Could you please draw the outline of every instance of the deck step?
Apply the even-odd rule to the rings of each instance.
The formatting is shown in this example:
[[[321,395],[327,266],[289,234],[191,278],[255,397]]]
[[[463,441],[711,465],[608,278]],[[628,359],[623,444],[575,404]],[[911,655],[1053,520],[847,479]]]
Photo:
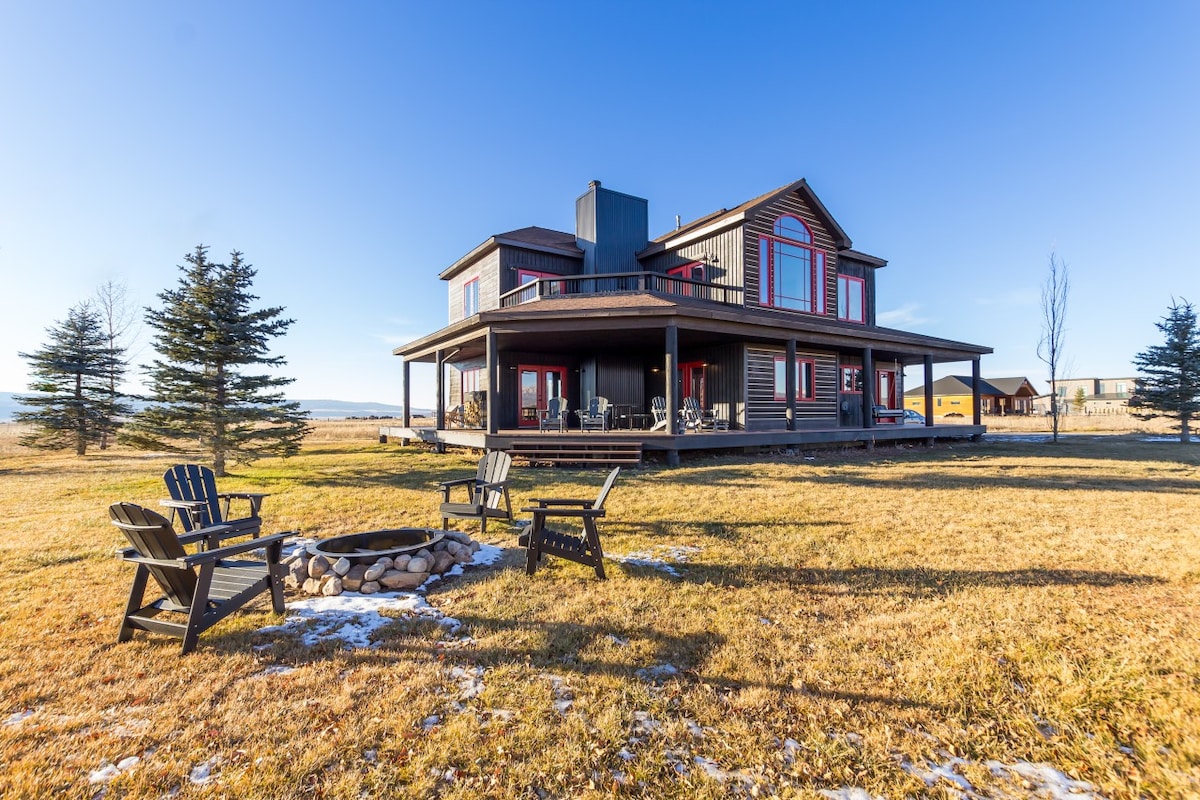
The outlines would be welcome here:
[[[638,442],[560,441],[514,442],[508,451],[514,460],[523,460],[532,466],[537,464],[560,465],[571,464],[605,466],[630,465],[640,466],[642,461],[642,444]]]

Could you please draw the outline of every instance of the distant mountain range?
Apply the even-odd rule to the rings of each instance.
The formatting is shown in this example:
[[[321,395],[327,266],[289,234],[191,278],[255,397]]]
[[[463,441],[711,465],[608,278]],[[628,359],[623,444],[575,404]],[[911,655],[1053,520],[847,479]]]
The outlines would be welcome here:
[[[344,401],[324,399],[311,400],[299,399],[301,408],[308,411],[312,419],[362,418],[373,417],[401,417],[403,410],[400,406],[381,403]],[[0,392],[0,422],[11,421],[13,412],[23,409],[13,398],[14,393]],[[431,415],[432,411],[413,408],[412,416]]]

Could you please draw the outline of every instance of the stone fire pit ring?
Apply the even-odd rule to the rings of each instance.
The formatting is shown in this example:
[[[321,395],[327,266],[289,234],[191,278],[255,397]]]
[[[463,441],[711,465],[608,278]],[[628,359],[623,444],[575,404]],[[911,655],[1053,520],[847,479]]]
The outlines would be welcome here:
[[[344,557],[353,565],[372,565],[384,557],[395,558],[404,554],[412,555],[424,549],[431,549],[444,538],[444,532],[425,528],[398,528],[343,535],[322,540],[309,544],[306,549],[310,556],[324,556],[332,562]]]

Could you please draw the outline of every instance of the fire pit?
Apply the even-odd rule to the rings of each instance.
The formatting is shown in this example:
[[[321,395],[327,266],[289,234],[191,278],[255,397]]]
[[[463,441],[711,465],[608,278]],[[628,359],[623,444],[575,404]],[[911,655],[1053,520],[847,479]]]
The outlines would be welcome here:
[[[307,546],[307,551],[311,556],[323,555],[332,561],[344,557],[353,564],[374,564],[384,556],[392,558],[406,554],[413,554],[423,549],[432,549],[444,536],[443,532],[421,528],[399,528],[344,535],[319,541]]]

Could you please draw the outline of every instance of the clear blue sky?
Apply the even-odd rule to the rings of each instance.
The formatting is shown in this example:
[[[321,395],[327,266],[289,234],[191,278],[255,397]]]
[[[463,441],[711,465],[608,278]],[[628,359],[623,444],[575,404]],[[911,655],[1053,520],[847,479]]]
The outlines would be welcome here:
[[[47,328],[109,278],[124,282],[139,306],[175,282],[183,255],[202,241],[218,256],[240,248],[259,271],[255,287],[264,304],[284,306],[297,323],[275,347],[288,361],[292,397],[399,402],[401,365],[390,349],[446,324],[446,288],[436,274],[492,234],[530,225],[572,230],[574,200],[591,181],[650,200],[651,234],[805,176],[858,248],[891,261],[879,275],[879,320],[896,328],[992,346],[984,376],[1026,375],[1042,386],[1046,370],[1034,353],[1040,327],[1039,292],[1052,248],[1070,265],[1072,277],[1066,350],[1075,377],[1131,375],[1130,357],[1160,339],[1154,326],[1175,295],[1200,303],[1200,270],[1190,238],[1200,230],[1200,3],[1113,3],[577,3],[15,2],[0,7],[0,391],[24,391],[28,365],[15,354],[40,347]],[[433,405],[432,370],[415,367],[414,406]],[[144,329],[137,354],[150,356]]]

